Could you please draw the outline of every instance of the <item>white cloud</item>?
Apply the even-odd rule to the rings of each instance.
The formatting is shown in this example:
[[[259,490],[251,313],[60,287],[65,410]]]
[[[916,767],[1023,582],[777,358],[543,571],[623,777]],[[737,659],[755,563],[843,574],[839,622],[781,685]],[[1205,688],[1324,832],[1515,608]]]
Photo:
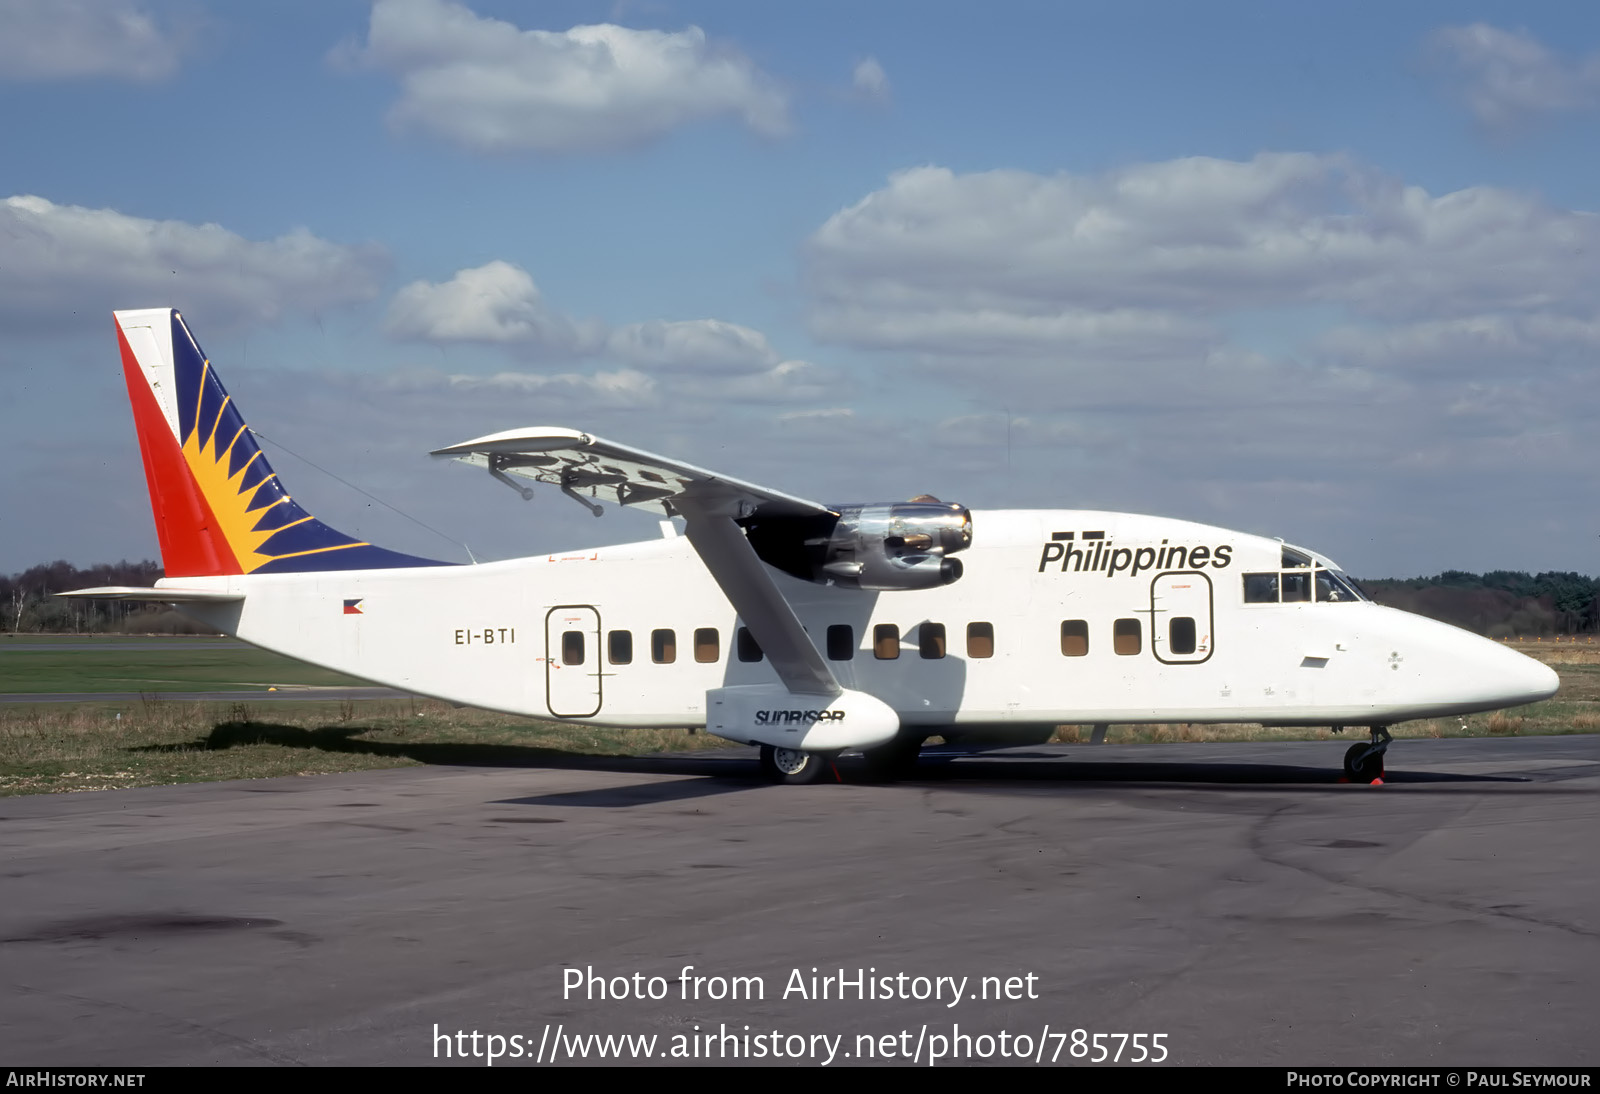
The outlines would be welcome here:
[[[441,343],[466,342],[517,345],[537,355],[560,357],[582,356],[593,350],[604,336],[598,324],[579,322],[549,308],[530,275],[519,267],[497,259],[477,268],[460,270],[450,281],[436,284],[418,280],[400,289],[389,306],[386,329],[393,338]]]
[[[680,387],[680,393],[713,408],[730,402],[737,403],[771,405],[810,404],[840,398],[854,393],[854,385],[836,371],[801,360],[780,362],[767,369],[735,375],[698,377]]]
[[[877,101],[886,101],[891,91],[886,73],[876,58],[869,55],[855,65],[852,74],[852,86],[855,92],[864,98]]]
[[[803,361],[790,361],[760,372],[728,377],[709,377],[675,373],[647,373],[631,367],[590,373],[506,371],[488,375],[457,374],[447,377],[452,390],[497,392],[506,397],[536,396],[540,407],[582,415],[624,408],[682,412],[687,405],[709,410],[730,404],[791,405],[837,396],[846,388],[834,374]],[[406,380],[427,386],[432,380]]]
[[[834,421],[849,421],[855,419],[855,412],[851,408],[829,407],[803,410],[783,413],[778,416],[778,420],[782,422],[809,422]]]
[[[551,375],[522,372],[504,372],[488,376],[454,375],[449,377],[450,386],[464,390],[495,391],[507,394],[538,395],[543,405],[552,398],[587,411],[600,407],[632,407],[657,405],[656,382],[649,376],[636,370],[601,372],[591,375],[568,373]]]
[[[613,149],[651,140],[689,123],[720,116],[733,116],[758,133],[777,135],[787,128],[787,99],[775,82],[735,48],[710,44],[698,26],[675,32],[637,30],[609,24],[574,27],[566,31],[522,30],[507,22],[479,16],[463,5],[439,0],[378,0],[372,11],[367,44],[347,55],[398,76],[403,94],[389,117],[397,129],[414,130],[481,152],[580,152]]]
[[[194,314],[205,313],[209,325],[271,319],[291,310],[310,311],[374,297],[388,258],[372,246],[351,247],[332,243],[299,228],[270,241],[250,241],[217,225],[135,218],[113,210],[58,205],[40,197],[23,195],[0,200],[0,314],[17,329],[53,330],[73,322],[73,316],[124,308],[181,305]]]
[[[0,0],[0,80],[53,80],[95,78],[147,81],[163,80],[175,73],[184,44],[173,32],[160,26],[142,5],[128,0]]]
[[[690,399],[705,402],[792,403],[837,396],[849,386],[838,374],[804,361],[783,359],[760,331],[717,319],[639,322],[611,328],[599,320],[578,320],[548,305],[528,272],[510,263],[498,260],[459,272],[445,283],[414,282],[401,289],[390,304],[385,326],[391,338],[442,345],[470,343],[497,345],[513,356],[542,361],[592,362],[622,366],[613,372],[561,374],[507,372],[483,379],[458,378],[459,383],[490,383],[519,390],[584,391],[629,399],[634,406],[658,400]]]
[[[1243,163],[1201,158],[1140,165],[1098,176],[997,171],[962,175],[939,167],[920,167],[893,175],[887,186],[828,219],[807,242],[807,281],[813,296],[813,325],[819,336],[858,346],[950,356],[1036,356],[1066,364],[1133,360],[1200,361],[1222,344],[1225,321],[1242,313],[1320,306],[1369,323],[1405,323],[1507,313],[1593,318],[1600,293],[1600,216],[1554,208],[1526,195],[1482,186],[1437,196],[1338,157],[1272,153]]]
[[[805,279],[817,336],[878,353],[919,405],[954,386],[974,411],[921,431],[938,437],[937,451],[966,453],[967,462],[936,469],[937,494],[996,504],[1053,504],[1171,513],[1309,542],[1339,554],[1385,559],[1374,573],[1394,572],[1395,556],[1452,527],[1462,511],[1494,510],[1508,519],[1537,520],[1548,481],[1579,491],[1600,446],[1588,424],[1600,406],[1600,217],[1489,186],[1435,194],[1341,157],[1286,154],[1238,162],[1191,158],[1090,175],[997,171],[963,174],[932,166],[906,170],[820,226],[805,246]],[[1373,513],[1387,513],[1383,544],[1350,529],[1370,526]],[[1441,539],[1436,557],[1466,561]]]
[[[1478,373],[1505,376],[1528,370],[1593,369],[1593,363],[1600,360],[1600,317],[1579,318],[1567,315],[1533,312],[1522,314],[1491,313],[1459,318],[1426,320],[1387,326],[1349,326],[1334,328],[1317,339],[1313,346],[1320,356],[1354,366],[1383,370],[1446,371],[1455,375]]]
[[[451,280],[442,283],[414,282],[399,290],[389,307],[386,328],[391,337],[438,344],[465,343],[496,344],[522,356],[576,360],[595,357],[654,372],[674,372],[713,377],[765,374],[783,362],[761,331],[715,319],[670,321],[654,320],[610,328],[598,320],[578,320],[548,305],[530,275],[522,268],[498,259],[477,268],[459,270]]]
[[[906,309],[884,308],[880,301],[831,301],[819,323],[819,332],[828,338],[858,346],[882,349],[912,349],[938,355],[991,355],[1056,353],[1064,350],[1117,359],[1139,358],[1186,352],[1214,342],[1218,336],[1211,326],[1175,313],[1149,309],[1111,308],[1099,311],[1065,306],[1060,311],[1036,313],[992,300],[948,309],[927,301]]]
[[[1442,27],[1428,36],[1430,51],[1446,72],[1459,96],[1480,124],[1503,132],[1530,118],[1559,111],[1600,107],[1600,52],[1593,52],[1578,61],[1566,61],[1525,30],[1509,31],[1483,23],[1469,25]]]
[[[659,369],[685,370],[705,374],[739,374],[765,370],[777,365],[780,359],[763,334],[749,328],[713,319],[683,321],[654,321],[632,324],[615,329],[606,340],[605,349],[611,358]]]

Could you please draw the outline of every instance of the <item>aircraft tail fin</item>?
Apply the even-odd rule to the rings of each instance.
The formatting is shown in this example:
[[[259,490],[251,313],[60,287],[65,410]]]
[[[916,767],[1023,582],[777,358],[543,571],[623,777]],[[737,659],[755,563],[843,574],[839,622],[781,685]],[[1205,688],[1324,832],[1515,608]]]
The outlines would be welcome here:
[[[342,534],[313,517],[290,497],[177,310],[162,308],[115,312],[119,346],[167,577],[327,571],[445,565],[436,561],[390,551]]]

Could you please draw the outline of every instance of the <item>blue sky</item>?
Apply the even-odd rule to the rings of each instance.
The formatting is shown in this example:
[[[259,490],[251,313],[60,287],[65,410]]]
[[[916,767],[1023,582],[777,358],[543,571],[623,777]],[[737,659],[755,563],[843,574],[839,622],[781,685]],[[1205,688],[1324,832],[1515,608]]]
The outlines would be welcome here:
[[[1308,544],[1368,577],[1486,568],[1596,570],[1600,301],[1600,17],[1590,4],[908,4],[350,2],[226,4],[186,0],[0,0],[0,418],[0,571],[61,557],[80,563],[156,554],[107,311],[171,305],[182,309],[254,428],[490,558],[654,535],[648,521],[622,513],[597,521],[554,494],[525,505],[486,477],[426,459],[427,449],[521,424],[571,425],[825,501],[882,500],[928,492],[975,506],[1101,507],[1186,517]],[[302,502],[334,526],[402,550],[460,559],[462,550],[267,444],[275,466]]]

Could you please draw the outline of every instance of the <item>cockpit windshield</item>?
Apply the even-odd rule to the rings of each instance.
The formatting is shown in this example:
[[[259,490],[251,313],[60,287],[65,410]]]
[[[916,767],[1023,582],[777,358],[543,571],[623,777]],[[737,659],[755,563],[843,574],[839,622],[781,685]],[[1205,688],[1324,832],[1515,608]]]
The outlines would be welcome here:
[[[1353,584],[1334,571],[1323,569],[1316,569],[1315,575],[1316,601],[1320,603],[1343,602],[1364,599]]]
[[[1314,564],[1311,558],[1286,546],[1283,551],[1283,571],[1248,573],[1243,574],[1244,603],[1249,604],[1280,603],[1343,603],[1370,600],[1356,584],[1339,571]]]

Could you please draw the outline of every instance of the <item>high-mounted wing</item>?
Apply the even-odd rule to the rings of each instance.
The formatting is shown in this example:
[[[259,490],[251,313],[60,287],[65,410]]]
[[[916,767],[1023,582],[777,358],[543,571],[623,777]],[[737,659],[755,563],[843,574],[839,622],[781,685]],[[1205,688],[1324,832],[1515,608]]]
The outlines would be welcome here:
[[[838,517],[828,507],[574,430],[540,427],[499,433],[437,450],[430,454],[488,468],[491,473],[521,491],[508,475],[556,486],[599,513],[599,509],[577,492],[685,519],[687,538],[745,623],[788,690],[795,695],[838,696],[843,690],[736,521],[758,513],[764,517]]]
[[[778,747],[821,750],[874,746],[894,738],[900,718],[884,701],[863,692],[843,688],[787,601],[773,571],[778,569],[800,580],[867,590],[927,588],[960,579],[961,561],[948,556],[971,544],[971,518],[966,508],[925,498],[902,504],[829,507],[574,430],[540,427],[503,432],[437,450],[431,454],[481,466],[528,498],[532,494],[512,477],[551,484],[600,515],[599,498],[685,519],[687,539],[764,652],[783,685],[734,685],[707,692],[708,728],[722,736]],[[800,710],[784,706],[790,696],[811,699]]]
[[[829,507],[575,430],[552,427],[535,427],[502,432],[432,451],[433,457],[452,458],[487,469],[496,477],[522,491],[508,476],[552,485],[587,505],[584,495],[670,516],[688,516],[679,500],[689,501],[696,510],[740,520],[759,510],[763,516],[837,516]]]

